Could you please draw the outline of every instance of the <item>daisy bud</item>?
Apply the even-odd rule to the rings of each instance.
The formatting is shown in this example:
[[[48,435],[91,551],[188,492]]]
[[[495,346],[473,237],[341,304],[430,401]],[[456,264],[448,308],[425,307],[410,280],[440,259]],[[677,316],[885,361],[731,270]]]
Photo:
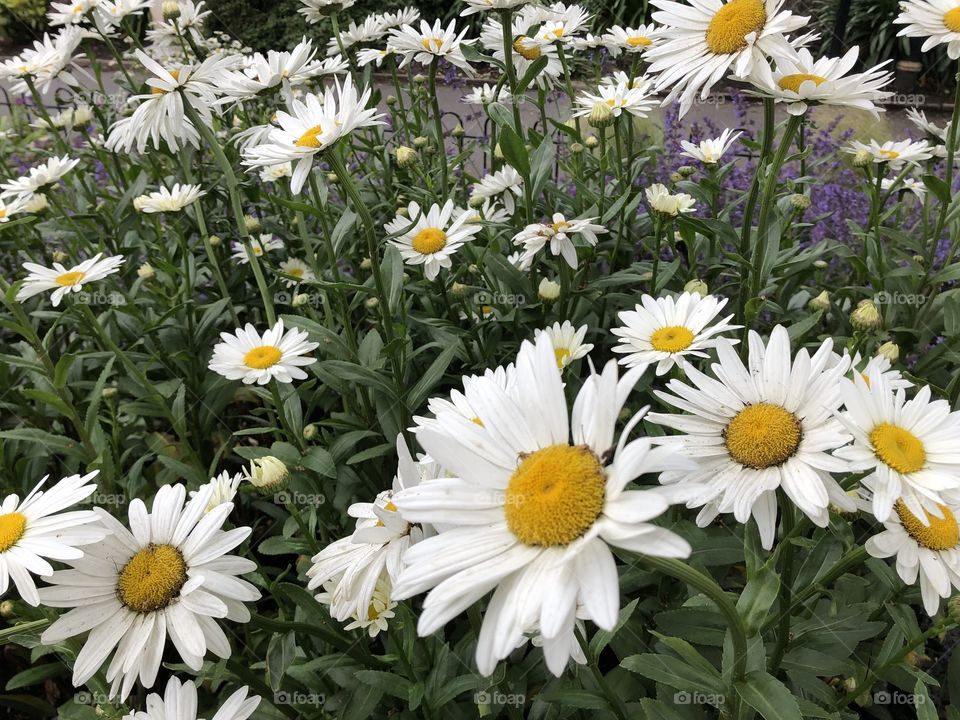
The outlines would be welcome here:
[[[686,178],[690,177],[696,173],[696,169],[692,166],[686,165],[678,167],[677,172],[682,178]]]
[[[334,173],[328,173],[327,176],[327,182],[330,184],[336,184],[340,181],[339,180],[338,176]]]
[[[674,172],[670,174],[669,178],[672,183],[678,183],[684,179],[682,175],[678,172]]]
[[[269,493],[283,489],[286,485],[290,471],[283,462],[274,456],[265,456],[252,460],[247,479],[263,493]]]
[[[54,250],[51,255],[53,260],[60,263],[66,262],[69,256],[65,252],[61,250]]]
[[[427,137],[421,136],[417,136],[412,141],[415,148],[420,149],[425,147],[430,143]]]
[[[398,166],[402,168],[406,168],[412,166],[418,159],[418,154],[416,150],[407,146],[401,146],[395,149],[395,155]]]
[[[587,148],[592,149],[598,147],[599,141],[597,137],[593,135],[589,135],[584,142]]]
[[[162,3],[162,15],[165,20],[174,20],[180,17],[181,13],[181,9],[179,3],[174,0],[169,0]]]
[[[596,102],[593,107],[588,118],[588,123],[591,127],[599,129],[612,125],[615,120],[612,110],[606,102]]]
[[[35,193],[26,203],[24,206],[24,212],[35,214],[37,214],[47,209],[49,205],[48,199],[46,195],[42,193]]]
[[[307,424],[303,429],[302,435],[304,439],[309,441],[315,439],[318,435],[319,431],[315,424]]]
[[[258,232],[261,228],[261,224],[259,219],[251,215],[245,215],[244,218],[244,224],[248,233],[254,233]]]
[[[825,261],[821,260],[817,260],[813,262],[813,266],[818,269],[824,269],[828,267],[828,263]]]
[[[952,620],[956,623],[960,623],[960,593],[950,598],[947,604],[948,612]]]
[[[387,105],[391,107],[397,103],[397,99],[396,96],[390,95],[386,97],[386,101]]]
[[[427,77],[422,74],[417,74],[413,79],[414,83],[418,85],[424,85],[427,81]]]
[[[466,285],[458,282],[454,282],[450,289],[450,295],[456,299],[462,299],[466,296],[468,289]]]
[[[112,398],[116,396],[118,392],[117,388],[108,386],[103,389],[101,393],[101,396],[106,399]]]
[[[800,193],[796,193],[789,196],[789,201],[792,207],[802,210],[808,209],[811,205],[811,201],[809,197]]]
[[[870,300],[861,300],[851,315],[850,319],[852,324],[856,329],[863,330],[873,330],[879,328],[882,324],[882,319],[876,305]]]
[[[309,296],[305,293],[299,293],[294,296],[291,302],[291,306],[295,308],[303,307],[309,303]]]
[[[410,281],[410,277],[409,273],[405,272],[402,275],[402,280],[404,284],[408,283]]]
[[[703,297],[705,297],[709,292],[708,285],[701,279],[693,279],[686,283],[683,289],[685,292],[696,293]]]
[[[463,137],[467,134],[462,124],[458,123],[456,127],[451,131],[452,136],[458,139]]]
[[[550,302],[556,300],[560,295],[561,288],[560,284],[544,277],[540,282],[538,288],[538,297],[545,302]]]
[[[571,152],[575,154],[579,154],[583,152],[585,148],[582,144],[578,142],[574,142],[570,147]]]
[[[372,260],[368,257],[364,257],[361,261],[359,266],[361,270],[369,271],[372,266]]]
[[[916,263],[923,265],[925,262],[925,258],[921,255],[913,255],[912,258]]]
[[[844,689],[849,692],[854,690],[858,687],[857,681],[855,677],[846,677],[843,682]]]
[[[854,167],[865,167],[871,164],[873,158],[870,152],[865,150],[861,150],[856,153],[853,158],[852,163]]]
[[[900,349],[898,345],[891,341],[887,341],[878,348],[877,354],[886,358],[892,363],[898,362],[900,355]]]
[[[473,275],[477,275],[479,272],[478,266],[474,264],[470,264],[467,269],[469,273]]]
[[[432,144],[428,144],[423,150],[424,154],[428,156],[431,156],[436,153],[436,148]]]
[[[211,247],[218,247],[222,244],[222,240],[219,236],[215,235],[211,235],[208,239],[209,243],[210,243]]]
[[[138,268],[137,273],[138,277],[145,280],[149,280],[155,277],[155,272],[153,267],[148,263],[142,263]]]
[[[474,195],[469,198],[468,204],[471,209],[479,209],[483,207],[485,200],[486,199],[480,196]]]
[[[369,309],[373,309],[377,307],[379,303],[379,299],[376,297],[369,297],[365,302],[365,307]]]
[[[494,155],[495,159],[503,161],[504,157],[501,147],[499,143],[497,143],[494,149]]]
[[[405,207],[399,207],[396,212],[398,216],[405,217],[409,217],[409,212],[407,208]]]
[[[819,295],[809,301],[808,308],[813,311],[827,311],[830,307],[830,296],[828,291],[823,290]]]
[[[14,614],[14,605],[13,601],[9,600],[5,600],[2,602],[0,602],[0,617],[5,618],[11,618]]]

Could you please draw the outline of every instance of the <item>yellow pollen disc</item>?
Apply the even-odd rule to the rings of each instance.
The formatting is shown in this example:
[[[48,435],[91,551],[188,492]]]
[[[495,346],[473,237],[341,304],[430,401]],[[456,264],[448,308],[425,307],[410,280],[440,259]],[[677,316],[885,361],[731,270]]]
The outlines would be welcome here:
[[[651,45],[652,43],[651,39],[647,37],[641,36],[631,37],[626,39],[626,44],[632,47],[647,46]]]
[[[523,457],[507,486],[504,509],[508,528],[520,541],[528,545],[544,547],[565,546],[580,537],[595,523],[603,508],[605,499],[605,476],[600,460],[589,447],[558,444],[541,449]]]
[[[318,136],[323,132],[321,125],[317,125],[312,127],[302,134],[295,143],[296,147],[317,149],[321,147],[321,143]]]
[[[955,7],[944,14],[943,19],[943,23],[946,28],[952,32],[960,33],[960,7]]]
[[[397,508],[395,504],[391,501],[387,501],[389,502],[384,505],[384,510],[386,510],[390,512],[397,512]]]
[[[294,277],[302,277],[304,274],[304,270],[301,268],[294,268],[287,271],[287,274]]]
[[[565,221],[561,221],[556,223],[552,223],[551,226],[554,232],[558,233],[562,232],[569,227],[570,223]]]
[[[555,356],[558,368],[562,369],[564,366],[567,359],[571,354],[569,350],[565,348],[554,348]]]
[[[151,87],[151,93],[156,95],[160,95],[164,94],[169,91],[162,88],[156,87]],[[179,81],[180,70],[175,69],[168,72],[175,79],[173,80]]]
[[[762,0],[731,0],[717,11],[709,23],[706,33],[706,43],[710,51],[715,54],[731,54],[747,48],[746,36],[754,32],[759,34],[763,29],[767,20],[765,5]]]
[[[944,518],[939,518],[927,512],[926,517],[929,525],[925,525],[905,506],[903,502],[898,500],[894,507],[906,532],[920,545],[931,550],[938,551],[950,550],[960,545],[960,529],[956,518],[950,510],[944,505],[937,505]]]
[[[651,336],[650,341],[653,348],[658,351],[672,353],[681,352],[690,346],[694,340],[694,334],[687,328],[683,326],[668,326],[657,329]]]
[[[881,423],[874,428],[870,434],[869,438],[877,457],[887,465],[898,472],[907,474],[917,472],[924,466],[926,454],[923,442],[909,431],[898,426],[888,423]]]
[[[778,84],[781,89],[789,90],[795,93],[799,93],[800,87],[805,81],[813,81],[817,87],[827,79],[818,75],[799,73],[786,75],[780,78]]]
[[[431,38],[423,38],[421,43],[425,50],[433,52],[439,52],[442,46],[442,38],[433,37]]]
[[[117,592],[121,601],[132,610],[142,613],[153,612],[167,607],[180,591],[187,579],[185,560],[179,550],[169,545],[155,545],[151,544],[137,552],[118,574]]]
[[[5,209],[0,209],[0,218],[2,218],[6,217],[7,213],[7,210]]]
[[[280,361],[282,357],[282,353],[278,347],[267,345],[253,348],[245,354],[243,361],[246,366],[255,369],[265,369],[274,365]]]
[[[513,44],[513,49],[525,59],[531,61],[538,59],[541,55],[541,51],[539,47],[535,45],[527,46],[524,41],[528,39],[526,36],[521,35],[516,38]]]
[[[438,228],[429,227],[421,230],[412,238],[411,244],[414,250],[421,254],[432,254],[440,251],[446,246],[447,234],[442,230]]]
[[[723,432],[726,447],[732,458],[742,465],[755,469],[761,469],[781,465],[794,455],[800,443],[802,436],[801,424],[795,415],[778,405],[763,403],[746,406],[733,418]]]
[[[54,280],[59,286],[69,287],[77,284],[83,280],[85,276],[85,273],[80,271],[71,271],[59,275]]]
[[[17,512],[0,515],[0,554],[13,547],[22,537],[26,529],[27,520],[25,516]]]
[[[891,150],[881,149],[878,154],[882,159],[891,160],[895,159],[899,157],[899,152]]]

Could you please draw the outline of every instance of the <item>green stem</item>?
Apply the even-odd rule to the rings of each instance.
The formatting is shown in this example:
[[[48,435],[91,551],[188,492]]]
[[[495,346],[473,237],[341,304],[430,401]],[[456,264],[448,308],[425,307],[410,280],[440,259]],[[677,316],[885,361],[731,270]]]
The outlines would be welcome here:
[[[584,635],[578,628],[576,631],[576,637],[581,648],[587,660],[588,666],[597,684],[605,697],[610,708],[614,715],[620,720],[626,720],[628,713],[623,700],[610,686],[598,665],[597,660],[592,653]]]
[[[439,63],[439,56],[433,60],[430,66],[428,75],[429,89],[432,101],[432,107],[438,153],[441,160],[441,184],[444,199],[449,196],[448,157],[447,159],[445,140],[442,123],[442,115],[436,88],[436,79]]]
[[[523,136],[522,124],[519,100],[516,93],[517,87],[516,71],[513,59],[513,47],[514,41],[512,33],[512,10],[506,9],[500,11],[500,20],[502,27],[502,35],[503,39],[506,74],[511,93],[511,103],[513,112],[515,129],[518,135]]]

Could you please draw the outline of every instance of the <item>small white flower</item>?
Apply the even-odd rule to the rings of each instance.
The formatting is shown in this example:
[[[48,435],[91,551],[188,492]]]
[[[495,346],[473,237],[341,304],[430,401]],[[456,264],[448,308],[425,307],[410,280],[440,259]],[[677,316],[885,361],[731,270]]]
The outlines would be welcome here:
[[[483,227],[470,221],[476,214],[473,210],[461,211],[453,218],[455,208],[451,199],[442,206],[435,204],[424,212],[416,202],[411,202],[407,208],[407,216],[398,216],[384,226],[386,233],[391,236],[390,243],[398,248],[405,262],[412,265],[423,264],[426,279],[431,280],[436,278],[441,268],[452,268],[451,256],[466,242],[470,241]]]
[[[614,117],[620,117],[622,113],[626,112],[636,117],[643,118],[647,117],[650,110],[659,105],[659,100],[651,96],[653,82],[646,78],[641,78],[639,83],[627,84],[603,84],[599,86],[597,94],[585,93],[577,97],[576,102],[577,108],[573,114],[576,117],[589,116],[597,104],[604,104],[609,107]]]
[[[667,187],[657,182],[645,189],[645,195],[653,210],[664,215],[675,217],[679,215],[693,212],[695,203],[690,195],[683,193],[671,194]]]
[[[306,379],[308,375],[300,368],[314,363],[316,359],[306,355],[318,347],[318,343],[308,341],[308,334],[293,327],[284,332],[283,320],[278,320],[276,324],[262,335],[249,323],[243,328],[238,328],[233,334],[221,333],[222,342],[216,345],[208,368],[231,380],[241,380],[246,384],[266,385],[272,378],[284,384]]]
[[[623,52],[630,54],[645,52],[654,42],[656,38],[656,28],[654,24],[642,25],[635,28],[627,27],[622,27],[618,25],[611,27],[609,31],[603,35],[604,46],[610,51],[611,55],[616,56]]]
[[[576,269],[578,265],[577,253],[571,235],[579,235],[591,246],[597,245],[598,235],[609,232],[606,228],[592,222],[595,218],[589,218],[567,221],[562,213],[555,213],[550,224],[538,223],[529,225],[514,236],[513,243],[524,248],[524,252],[521,258],[521,269],[529,268],[535,255],[549,243],[551,253],[555,256],[560,255],[572,269]]]
[[[189,185],[176,183],[169,189],[163,187],[158,191],[136,197],[133,201],[134,208],[140,212],[147,213],[160,213],[179,212],[205,194],[198,185]]]
[[[279,250],[284,248],[284,244],[282,240],[268,233],[266,234],[261,234],[259,238],[249,238],[247,241],[254,256],[261,257],[266,253],[275,250]],[[246,264],[250,261],[243,242],[234,241],[231,246],[232,248],[232,259],[239,264]]]
[[[583,341],[589,328],[587,324],[578,328],[574,327],[568,320],[561,323],[557,322],[541,330],[536,330],[535,338],[539,337],[542,332],[549,336],[553,347],[558,367],[562,369],[577,360],[585,356],[593,349],[594,345]]]
[[[729,129],[725,129],[718,138],[702,140],[697,145],[685,140],[681,140],[682,154],[710,165],[716,165],[736,140],[742,135],[742,131],[734,132]]]
[[[182,683],[178,678],[171,676],[166,685],[163,697],[156,693],[148,694],[146,701],[146,710],[128,713],[122,720],[198,720],[197,715],[198,700],[196,686],[192,679]],[[244,686],[230,695],[213,716],[211,720],[247,720],[259,706],[262,699],[258,696],[247,697],[248,687]]]
[[[472,44],[475,40],[464,40],[469,28],[465,28],[457,35],[455,20],[451,20],[448,26],[444,29],[440,20],[436,20],[433,26],[421,19],[419,30],[408,24],[391,30],[387,48],[403,57],[399,67],[404,67],[413,61],[425,66],[434,62],[438,58],[443,58],[469,75],[473,76],[473,69],[464,56],[461,47]]]
[[[79,159],[72,159],[67,156],[50,158],[46,162],[31,168],[26,175],[11,181],[0,183],[0,198],[15,197],[27,197],[48,187],[59,181],[79,163]]]
[[[292,177],[292,165],[289,161],[273,165],[269,165],[262,168],[259,175],[263,182],[276,182],[283,178]]]
[[[953,60],[960,58],[960,4],[952,0],[902,0],[900,4],[900,14],[893,22],[907,26],[898,31],[898,36],[917,37],[925,38],[920,52],[927,53],[940,44],[946,44],[949,58]]]
[[[868,145],[854,140],[849,147],[842,149],[850,154],[867,153],[874,163],[889,163],[890,169],[899,169],[905,164],[918,164],[933,157],[933,149],[925,140],[917,141],[906,140],[898,141],[888,141],[881,144],[872,139]]]
[[[71,292],[80,292],[85,284],[99,280],[118,271],[124,260],[124,256],[103,257],[102,252],[69,269],[58,263],[54,263],[52,269],[33,263],[24,263],[23,267],[29,272],[15,298],[20,302],[41,293],[52,290],[51,303],[54,307],[58,307],[64,295]]]
[[[298,258],[288,258],[280,263],[279,268],[280,272],[291,276],[293,279],[283,279],[287,287],[293,287],[304,281],[311,281],[315,279],[315,275],[312,269],[302,260]]]
[[[229,472],[225,470],[211,480],[199,490],[189,492],[189,497],[192,498],[205,491],[205,488],[209,487],[209,498],[205,512],[209,512],[222,503],[233,502],[240,485],[245,477],[242,473],[237,473],[231,476]]]
[[[502,169],[483,177],[478,183],[474,184],[471,190],[471,197],[490,199],[500,198],[509,214],[513,214],[516,206],[514,198],[522,195],[523,179],[519,172],[510,165],[505,165]]]

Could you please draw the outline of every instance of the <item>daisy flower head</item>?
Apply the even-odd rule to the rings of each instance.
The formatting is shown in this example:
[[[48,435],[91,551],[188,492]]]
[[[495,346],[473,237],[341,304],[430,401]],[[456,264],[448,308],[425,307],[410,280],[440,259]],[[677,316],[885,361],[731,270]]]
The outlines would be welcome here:
[[[516,379],[514,364],[510,364],[492,369],[486,369],[482,375],[466,376],[462,377],[462,386],[463,390],[457,389],[452,390],[447,398],[435,397],[428,399],[427,406],[433,417],[414,416],[414,421],[417,426],[429,425],[437,422],[437,418],[442,414],[448,412],[453,412],[472,422],[479,424],[480,420],[476,411],[467,399],[470,385],[480,377],[484,377],[495,383],[504,391],[511,392]]]
[[[931,618],[939,611],[941,598],[948,599],[954,590],[960,590],[960,527],[958,523],[960,503],[938,504],[936,514],[924,511],[918,515],[900,499],[895,501],[892,512],[883,523],[884,529],[867,540],[864,547],[871,556],[879,558],[895,557],[896,570],[903,582],[909,585],[919,584],[924,609]],[[872,483],[866,478],[861,493],[867,498],[863,505],[869,508]]]
[[[357,520],[352,534],[329,545],[312,558],[312,567],[306,572],[309,579],[308,589],[313,590],[323,586],[327,593],[324,598],[333,618],[342,622],[352,618],[367,618],[374,600],[378,584],[387,592],[386,602],[382,602],[384,608],[390,604],[389,587],[399,576],[403,566],[403,557],[409,548],[421,540],[424,534],[422,526],[407,521],[399,512],[394,500],[404,489],[418,486],[425,479],[439,474],[435,464],[429,459],[418,461],[413,458],[401,434],[397,439],[398,468],[390,490],[379,493],[372,503],[355,503],[348,508],[348,515]],[[388,582],[385,586],[380,582],[383,578]]]
[[[259,235],[259,238],[248,238],[246,242],[248,243],[252,254],[256,257],[262,257],[265,253],[276,250],[280,250],[284,248],[283,240],[269,233]],[[249,263],[249,257],[243,242],[235,241],[232,244],[232,252],[231,256],[234,261],[241,265]]]
[[[550,7],[543,22],[534,37],[536,43],[545,44],[557,43],[570,46],[576,39],[578,34],[588,26],[591,14],[579,5],[564,6],[561,2]]]
[[[554,256],[562,256],[569,266],[575,270],[578,266],[577,252],[571,236],[579,236],[591,246],[595,246],[598,241],[598,235],[609,231],[602,226],[592,222],[598,218],[590,218],[567,220],[563,214],[555,212],[550,223],[538,223],[529,225],[513,237],[513,244],[524,247],[521,259],[521,268],[529,268],[534,257],[549,243],[550,251]]]
[[[534,5],[525,5],[520,12],[514,14],[511,28],[513,40],[511,55],[517,77],[523,77],[533,63],[543,57],[547,58],[547,66],[537,75],[536,82],[541,87],[547,88],[562,74],[563,69],[556,46],[552,43],[542,43],[534,37],[543,20],[532,18],[531,11]],[[500,21],[492,14],[485,19],[481,28],[480,44],[502,63],[507,62],[503,42],[503,27]]]
[[[348,66],[341,58],[331,58],[319,61],[314,61],[317,51],[313,46],[312,41],[304,37],[290,52],[271,50],[265,55],[258,52],[245,59],[245,65],[242,69],[229,74],[225,79],[225,84],[221,89],[223,96],[217,104],[231,103],[239,99],[250,98],[274,88],[281,87],[286,89],[303,84],[326,69],[329,61],[334,61],[338,64],[337,72]]]
[[[512,102],[512,98],[508,87],[501,87],[498,91],[496,86],[485,83],[482,86],[478,85],[473,88],[470,93],[462,98],[463,103],[473,105],[481,105],[485,106],[495,102],[499,102],[505,104]]]
[[[880,89],[892,80],[893,74],[882,69],[885,62],[862,73],[849,74],[856,64],[860,47],[854,46],[842,58],[814,58],[806,47],[795,50],[791,47],[786,54],[777,56],[774,68],[766,61],[756,63],[748,79],[761,94],[773,98],[776,102],[785,104],[790,115],[803,115],[811,104],[842,106],[858,108],[866,111],[877,117],[884,109],[874,104],[889,98],[893,93]]]
[[[908,108],[905,113],[912,124],[927,135],[929,139],[938,144],[945,143],[949,132],[950,122],[947,122],[945,126],[941,127],[928,120],[924,111],[913,108]]]
[[[579,359],[584,357],[594,348],[593,344],[583,342],[588,330],[588,324],[577,328],[568,321],[558,322],[543,329],[536,329],[535,338],[543,333],[549,336],[555,353],[557,366],[562,369]]]
[[[452,265],[451,257],[465,243],[469,241],[482,230],[482,226],[470,221],[477,214],[471,210],[455,212],[453,200],[449,200],[442,206],[435,204],[425,211],[414,201],[407,206],[407,217],[399,215],[385,225],[384,230],[390,237],[389,242],[397,248],[406,263],[412,265],[423,265],[426,278],[431,281],[436,278],[441,268],[449,269]]]
[[[156,693],[152,693],[147,696],[145,711],[136,711],[124,716],[123,720],[197,720],[197,710],[198,702],[196,685],[192,679],[182,683],[176,676],[171,676],[167,683],[163,697]],[[247,720],[261,703],[260,696],[247,697],[249,688],[245,686],[234,692],[219,708],[211,720]]]
[[[376,43],[386,36],[388,28],[384,26],[382,16],[376,15],[368,15],[359,25],[352,20],[346,29],[341,29],[339,37],[332,37],[328,42],[327,55],[332,56],[340,53],[340,46],[347,50],[355,46]]]
[[[645,52],[655,41],[657,30],[655,24],[641,25],[635,28],[616,25],[611,27],[603,36],[604,46],[610,51],[611,55],[616,56],[622,53],[633,54]]]
[[[875,367],[865,379],[859,372],[852,379],[844,378],[840,385],[845,410],[837,416],[853,437],[853,445],[835,450],[834,455],[848,461],[853,472],[869,471],[872,494],[872,512],[880,522],[887,521],[897,501],[901,502],[918,518],[925,518],[927,513],[938,515],[940,505],[960,502],[960,411],[952,413],[948,400],[931,400],[931,389],[925,385],[909,401],[903,388],[893,390],[891,377]]]
[[[210,487],[208,503],[205,512],[209,512],[222,503],[232,502],[244,478],[243,473],[237,473],[232,475],[226,470],[221,472],[218,476],[211,478],[205,487]],[[202,489],[198,491],[190,491],[189,496],[191,499],[204,490]]]
[[[192,0],[175,0],[178,7],[178,13],[175,19],[166,19],[160,22],[154,22],[153,26],[146,33],[147,39],[151,44],[159,49],[165,48],[176,51],[182,35],[188,35],[196,44],[201,45],[205,43],[205,38],[203,32],[205,21],[212,11],[206,9],[203,0],[196,2]]]
[[[79,547],[98,542],[108,533],[100,524],[96,514],[88,510],[61,512],[84,501],[95,491],[97,486],[91,482],[100,471],[94,471],[83,476],[75,475],[64,478],[45,490],[41,489],[47,481],[47,476],[21,501],[16,494],[7,495],[0,504],[0,598],[7,592],[11,579],[24,602],[35,607],[39,605],[39,596],[32,575],[50,576],[54,571],[48,560],[66,561],[81,558],[83,554]]]
[[[8,202],[6,202],[0,197],[0,224],[8,222],[12,216],[21,212],[29,212],[28,206],[29,198],[34,196],[17,196]]]
[[[503,10],[513,10],[522,7],[532,0],[464,0],[466,7],[461,11],[460,15],[466,17],[475,14]]]
[[[888,163],[890,168],[896,170],[907,164],[919,164],[933,157],[933,149],[925,140],[917,141],[907,140],[898,141],[887,141],[881,144],[874,139],[867,144],[855,140],[847,147],[842,149],[846,152],[854,155],[862,155],[868,158],[873,163]]]
[[[596,94],[590,93],[584,93],[576,98],[577,109],[573,113],[574,117],[581,117],[590,116],[597,104],[604,105],[611,110],[612,117],[619,118],[624,111],[635,117],[646,118],[650,110],[657,106],[659,101],[650,94],[652,90],[652,81],[646,81],[638,85],[634,84],[601,84],[598,88]]]
[[[205,194],[198,185],[192,185],[176,183],[169,189],[162,187],[159,191],[146,194],[134,198],[133,205],[136,210],[143,213],[164,213],[179,212]]]
[[[291,193],[300,194],[312,166],[314,156],[356,130],[383,124],[382,115],[374,108],[366,108],[372,92],[368,88],[359,95],[349,74],[342,83],[335,81],[335,88],[328,85],[323,95],[307,94],[303,100],[291,99],[288,112],[280,110],[276,114],[277,126],[271,129],[262,143],[244,150],[244,164],[250,167],[265,167],[287,162],[295,163],[291,184]]]
[[[246,384],[264,385],[274,379],[283,384],[307,378],[307,373],[300,369],[315,362],[316,358],[306,355],[318,347],[319,343],[308,341],[308,333],[293,327],[285,331],[282,319],[261,335],[252,324],[248,323],[244,328],[239,328],[232,334],[224,332],[220,334],[223,342],[216,344],[208,368],[230,380],[241,380]]]
[[[902,0],[900,4],[900,13],[893,23],[907,26],[898,31],[898,36],[925,38],[920,52],[926,53],[941,44],[946,44],[949,58],[953,60],[960,58],[960,3],[955,0]]]
[[[26,175],[11,181],[0,183],[0,198],[17,197],[28,197],[35,193],[40,192],[58,182],[69,172],[78,165],[80,159],[72,159],[67,156],[50,158],[45,162],[31,168]]]
[[[846,361],[833,365],[832,341],[826,340],[812,356],[803,348],[792,357],[788,332],[783,326],[775,327],[766,346],[756,332],[749,332],[749,361],[745,367],[727,338],[717,338],[715,346],[719,363],[712,365],[712,378],[688,364],[684,369],[690,384],[671,379],[666,388],[671,392],[655,391],[665,404],[687,411],[683,414],[651,413],[648,419],[684,434],[656,439],[665,446],[697,463],[694,472],[664,472],[660,477],[661,484],[703,483],[704,490],[687,506],[703,508],[696,521],[705,527],[720,513],[733,513],[738,523],[746,523],[752,515],[757,524],[764,549],[772,547],[776,526],[778,488],[820,528],[828,524],[830,503],[848,512],[855,509],[849,496],[829,473],[848,471],[848,463],[829,454],[851,439],[834,415],[841,403],[838,380],[849,369]]]
[[[284,178],[288,178],[292,176],[292,164],[288,161],[274,165],[270,165],[262,167],[259,173],[261,181],[274,183]]]
[[[645,195],[653,211],[662,215],[672,217],[693,212],[695,208],[695,201],[690,195],[683,193],[671,193],[667,187],[660,183],[655,183],[645,189]]]
[[[140,13],[151,6],[150,0],[101,0],[96,4],[94,19],[97,26],[101,31],[110,31],[114,28],[119,26],[125,18]]]
[[[522,195],[523,179],[519,172],[510,165],[504,165],[501,169],[484,176],[479,182],[474,184],[471,189],[471,198],[492,199],[500,199],[508,213],[513,214],[516,207],[515,198]]]
[[[843,356],[834,354],[834,362],[847,362],[850,368],[849,377],[859,375],[869,385],[871,375],[875,372],[879,373],[893,390],[908,389],[914,386],[912,382],[903,377],[900,371],[892,368],[892,362],[888,357],[878,354],[871,357],[865,362],[859,352],[850,357],[846,349]]]
[[[162,486],[152,501],[152,512],[139,497],[129,503],[129,529],[102,508],[93,509],[110,533],[103,541],[86,548],[82,559],[66,561],[70,569],[53,572],[49,586],[40,590],[40,601],[49,607],[74,608],[61,616],[41,635],[41,643],[49,646],[90,631],[74,665],[73,682],[76,687],[85,684],[113,654],[106,670],[106,681],[111,684],[110,696],[125,700],[138,678],[146,690],[154,685],[168,635],[182,660],[194,671],[199,671],[208,652],[226,660],[231,654],[230,644],[218,620],[246,623],[251,616],[244,602],[259,600],[260,592],[238,576],[258,569],[254,561],[228,554],[250,535],[249,526],[223,531],[222,526],[234,505],[225,502],[206,513],[212,488],[205,487],[187,503],[184,485]]]
[[[727,303],[727,299],[711,295],[702,296],[697,293],[685,292],[675,299],[669,296],[657,298],[644,294],[635,309],[619,312],[621,325],[610,332],[619,338],[619,344],[612,351],[626,355],[619,359],[620,364],[629,367],[657,363],[656,376],[665,375],[674,365],[686,367],[686,356],[702,358],[708,357],[706,350],[716,347],[719,334],[740,328],[731,324],[732,314],[720,320],[716,319]],[[735,345],[738,340],[729,340]]]
[[[304,281],[308,282],[315,279],[315,275],[313,271],[306,262],[298,258],[291,257],[283,261],[279,264],[279,271],[284,274],[292,277],[283,280],[287,287],[293,287]]]
[[[439,532],[407,550],[404,569],[393,591],[398,600],[429,590],[418,625],[418,634],[428,636],[492,590],[477,644],[476,661],[480,674],[491,675],[498,661],[513,651],[527,634],[539,629],[548,668],[557,676],[566,668],[577,615],[607,630],[615,626],[620,606],[618,572],[610,546],[655,556],[687,557],[691,546],[676,534],[650,523],[683,495],[671,489],[626,490],[627,485],[642,474],[659,471],[674,462],[670,452],[653,448],[645,437],[628,443],[624,433],[618,442],[615,435],[618,414],[644,369],[638,367],[619,379],[616,362],[608,363],[601,374],[593,374],[585,381],[570,410],[550,336],[542,332],[534,343],[524,342],[516,361],[516,383],[507,391],[492,379],[477,378],[466,387],[467,400],[479,415],[473,421],[454,411],[441,412],[434,423],[416,428],[417,441],[447,473],[397,495],[393,501],[408,521],[438,524]]]
[[[469,45],[476,41],[464,39],[470,28],[465,28],[457,35],[455,19],[451,21],[445,29],[438,18],[432,26],[425,20],[421,20],[419,29],[407,24],[400,27],[391,28],[387,48],[402,57],[399,67],[405,67],[412,61],[425,66],[432,64],[437,58],[442,58],[464,71],[468,75],[474,75],[473,69],[463,54],[462,46]]]
[[[99,0],[69,0],[69,2],[51,2],[47,17],[48,23],[52,26],[81,24],[85,22],[99,4]]]
[[[303,15],[307,22],[311,24],[315,24],[332,14],[348,9],[355,4],[355,0],[301,0],[303,7],[299,8],[298,12]]]
[[[737,139],[742,135],[742,131],[733,132],[729,129],[724,129],[720,136],[716,138],[702,140],[697,144],[681,139],[682,155],[692,158],[708,165],[716,165]]]
[[[690,109],[698,92],[701,99],[706,99],[712,87],[731,70],[737,78],[745,78],[764,57],[777,56],[788,52],[790,43],[784,36],[804,26],[809,18],[796,16],[782,9],[785,0],[704,0],[687,5],[668,0],[651,0],[655,9],[652,19],[661,26],[659,31],[660,41],[648,49],[645,56],[650,63],[649,71],[657,76],[657,89],[671,88],[666,103],[679,98],[681,118]]]
[[[34,41],[33,45],[24,50],[19,54],[0,63],[0,78],[11,82],[11,91],[16,94],[26,95],[30,93],[28,79],[41,94],[46,94],[57,79],[74,88],[81,84],[73,72],[88,74],[76,67],[74,53],[84,36],[85,31],[73,25],[63,27],[58,34],[52,37],[45,32],[42,39]]]
[[[918,198],[922,199],[925,195],[927,191],[926,185],[917,177],[903,177],[900,182],[893,178],[883,178],[881,181],[881,190],[888,191],[910,192]]]
[[[33,263],[24,263],[23,267],[29,272],[16,295],[19,302],[52,289],[51,301],[52,307],[58,307],[65,294],[80,292],[85,284],[100,280],[109,275],[118,272],[124,261],[124,256],[103,257],[102,252],[68,269],[60,263],[54,263],[52,269]]]

